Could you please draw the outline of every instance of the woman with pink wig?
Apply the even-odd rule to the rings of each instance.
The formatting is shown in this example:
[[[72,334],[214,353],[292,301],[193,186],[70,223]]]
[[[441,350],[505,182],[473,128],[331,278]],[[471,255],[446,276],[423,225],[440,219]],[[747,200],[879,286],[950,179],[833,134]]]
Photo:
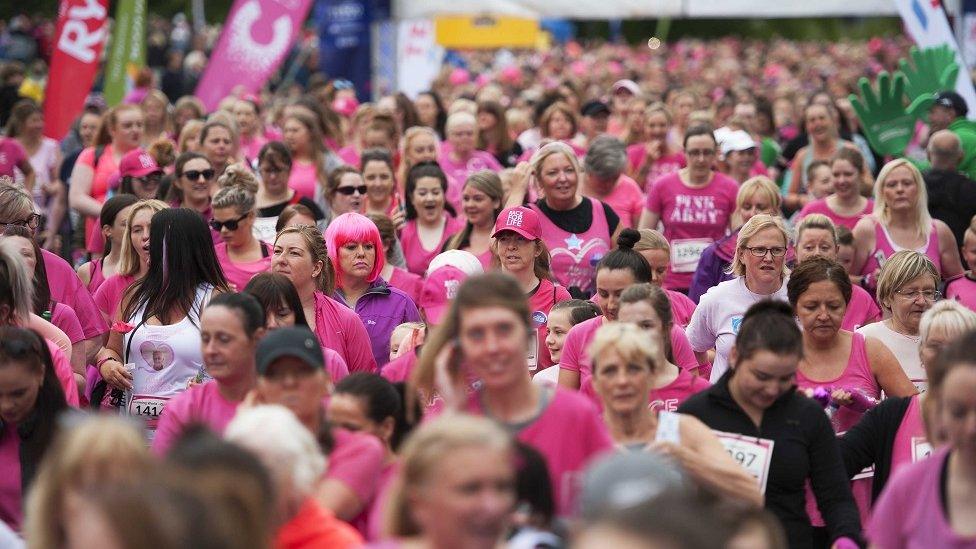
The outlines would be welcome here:
[[[346,213],[335,218],[324,232],[329,256],[336,270],[336,287],[333,298],[354,310],[362,320],[370,337],[372,351],[378,365],[387,364],[389,356],[390,338],[393,331],[399,324],[420,320],[420,314],[413,300],[404,292],[387,284],[380,276],[385,261],[381,237],[376,226],[369,218],[357,213]]]

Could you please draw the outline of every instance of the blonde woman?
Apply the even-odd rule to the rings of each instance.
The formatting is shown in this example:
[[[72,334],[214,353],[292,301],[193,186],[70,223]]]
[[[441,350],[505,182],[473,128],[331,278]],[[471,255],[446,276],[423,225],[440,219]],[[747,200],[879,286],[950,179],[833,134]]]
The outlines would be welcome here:
[[[503,429],[487,419],[467,415],[449,414],[425,424],[408,439],[403,449],[399,476],[394,482],[387,502],[384,534],[391,539],[389,547],[464,547],[474,549],[491,549],[502,545],[516,501],[514,460],[515,454],[511,438]]]
[[[732,272],[736,278],[722,282],[708,291],[701,299],[685,331],[694,351],[700,355],[714,348],[715,353],[710,379],[714,384],[728,369],[728,358],[746,310],[754,303],[771,298],[786,301],[786,283],[789,272],[785,263],[786,255],[790,242],[790,235],[782,219],[766,214],[754,215],[740,230],[732,263]]]
[[[406,196],[404,186],[408,175],[413,166],[422,162],[436,162],[441,148],[440,140],[436,132],[432,128],[421,126],[415,126],[406,130],[401,141],[400,151],[401,159],[400,167],[397,177],[399,196]]]
[[[730,268],[737,245],[739,228],[755,215],[760,213],[776,216],[780,215],[781,197],[778,187],[768,177],[758,176],[749,179],[740,186],[736,196],[736,208],[732,216],[732,224],[736,227],[734,231],[705,248],[698,263],[687,296],[696,303],[700,300],[702,295],[719,283],[733,278]]]
[[[925,183],[919,170],[906,159],[897,159],[887,163],[881,170],[874,184],[874,209],[872,215],[861,219],[854,228],[855,252],[851,275],[861,275],[860,283],[864,288],[873,289],[877,286],[879,273],[886,261],[895,253],[902,250],[913,250],[927,256],[933,264],[936,272],[944,279],[950,279],[963,273],[958,247],[953,233],[943,221],[931,219],[928,209],[928,197]]]
[[[491,248],[493,231],[496,219],[502,210],[503,192],[500,178],[494,171],[482,170],[469,175],[464,185],[461,195],[461,212],[466,219],[464,227],[447,241],[444,250],[457,249],[468,251],[478,257],[486,271],[490,268],[495,255]]]
[[[647,451],[664,454],[674,459],[696,483],[724,496],[744,501],[757,506],[762,504],[763,497],[754,478],[741,466],[735,462],[712,431],[695,417],[667,411],[656,411],[651,408],[650,397],[655,377],[663,368],[658,345],[635,325],[627,323],[609,323],[599,329],[589,347],[589,353],[593,362],[593,385],[603,404],[603,418],[607,425],[611,436],[619,449],[629,451]]]
[[[456,208],[462,205],[461,194],[462,188],[470,176],[479,171],[488,170],[497,173],[503,169],[496,159],[488,152],[476,149],[477,139],[477,122],[475,116],[466,112],[457,112],[452,114],[447,118],[446,127],[447,139],[440,156],[439,161],[442,168],[448,177],[449,185],[446,200]]]
[[[942,295],[937,289],[941,281],[936,267],[927,256],[915,251],[903,250],[890,257],[881,270],[877,286],[877,299],[887,318],[882,321],[860,327],[857,332],[880,340],[897,358],[902,368],[912,382],[920,389],[924,388],[927,378],[918,353],[920,339],[919,328],[922,316]]]

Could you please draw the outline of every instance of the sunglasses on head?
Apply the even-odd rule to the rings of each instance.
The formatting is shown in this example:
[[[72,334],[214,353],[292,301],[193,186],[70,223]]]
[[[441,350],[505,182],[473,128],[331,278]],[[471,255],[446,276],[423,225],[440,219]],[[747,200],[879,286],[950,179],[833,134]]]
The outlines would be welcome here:
[[[198,180],[202,175],[205,180],[210,181],[214,176],[216,172],[212,169],[206,169],[204,170],[189,170],[184,172],[183,176],[189,180],[194,181]]]
[[[225,221],[219,221],[212,219],[209,224],[214,231],[220,232],[225,227],[231,231],[237,230],[240,222],[246,218],[251,212],[247,212],[236,219]]]
[[[367,191],[367,185],[361,185],[359,186],[354,186],[338,187],[335,192],[345,195],[350,196],[357,192],[362,195],[365,195]]]

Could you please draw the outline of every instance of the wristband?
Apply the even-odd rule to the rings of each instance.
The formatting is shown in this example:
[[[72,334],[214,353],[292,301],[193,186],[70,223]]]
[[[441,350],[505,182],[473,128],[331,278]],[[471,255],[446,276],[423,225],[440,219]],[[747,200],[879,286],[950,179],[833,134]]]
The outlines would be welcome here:
[[[100,370],[102,365],[107,362],[113,360],[121,363],[121,360],[117,358],[109,356],[101,359],[97,361],[95,365],[97,371],[101,374]]]

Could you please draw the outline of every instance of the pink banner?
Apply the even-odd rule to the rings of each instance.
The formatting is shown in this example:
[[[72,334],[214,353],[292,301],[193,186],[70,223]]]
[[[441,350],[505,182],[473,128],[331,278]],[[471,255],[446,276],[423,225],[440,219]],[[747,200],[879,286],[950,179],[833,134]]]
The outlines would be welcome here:
[[[235,0],[221,35],[195,92],[209,110],[215,110],[222,99],[233,92],[250,93],[257,92],[282,62],[299,33],[311,7],[312,0]]]

